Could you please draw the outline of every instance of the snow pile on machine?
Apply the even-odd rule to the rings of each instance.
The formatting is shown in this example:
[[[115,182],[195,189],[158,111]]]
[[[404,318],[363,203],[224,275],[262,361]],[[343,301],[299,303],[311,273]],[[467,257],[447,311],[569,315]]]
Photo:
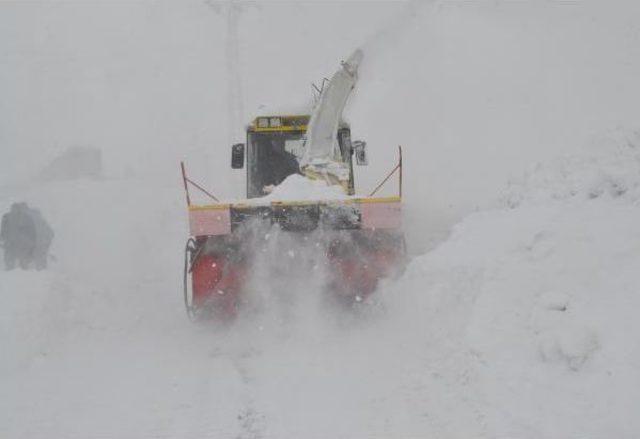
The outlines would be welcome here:
[[[449,239],[437,249],[413,261],[400,284],[388,290],[387,304],[391,310],[388,331],[394,330],[399,342],[389,354],[404,358],[415,355],[421,360],[415,364],[397,372],[421,377],[421,385],[432,397],[416,389],[412,400],[438,421],[434,432],[441,437],[506,437],[531,438],[588,437],[635,437],[640,429],[640,422],[635,414],[640,403],[639,373],[640,347],[636,335],[640,330],[637,314],[640,304],[640,139],[637,133],[618,132],[581,154],[535,167],[526,177],[509,187],[503,207],[472,214],[455,227]],[[420,356],[408,352],[420,348]]]
[[[344,200],[353,198],[345,194],[341,186],[328,184],[323,180],[313,180],[298,174],[293,174],[285,179],[280,185],[276,186],[270,194],[264,197],[253,200],[254,203],[269,203],[275,201],[289,201],[320,200],[326,201],[333,200]],[[246,202],[253,202],[250,199]]]

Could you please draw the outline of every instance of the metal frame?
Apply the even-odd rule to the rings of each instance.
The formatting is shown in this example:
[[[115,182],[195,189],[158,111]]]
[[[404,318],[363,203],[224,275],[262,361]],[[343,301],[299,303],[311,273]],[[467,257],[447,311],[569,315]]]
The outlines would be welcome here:
[[[183,282],[184,294],[184,299],[185,309],[189,319],[193,321],[195,318],[195,308],[193,305],[193,296],[192,285],[191,288],[191,297],[189,297],[189,286],[190,274],[193,267],[194,257],[192,256],[197,249],[196,241],[192,238],[189,238],[186,243],[185,247],[184,270]],[[200,253],[196,252],[196,257]]]
[[[188,185],[188,183],[192,185],[208,196],[216,202],[220,202],[220,200],[214,195],[205,189],[204,188],[187,177],[184,162],[180,161],[181,169],[186,198],[188,208],[191,207],[191,203]]]
[[[398,145],[398,157],[399,157],[397,165],[390,172],[382,181],[381,183],[377,185],[375,189],[369,194],[369,197],[372,197],[393,175],[397,170],[399,175],[398,188],[398,196],[402,199],[402,192],[403,174],[402,170],[403,166],[402,157],[402,147]]]

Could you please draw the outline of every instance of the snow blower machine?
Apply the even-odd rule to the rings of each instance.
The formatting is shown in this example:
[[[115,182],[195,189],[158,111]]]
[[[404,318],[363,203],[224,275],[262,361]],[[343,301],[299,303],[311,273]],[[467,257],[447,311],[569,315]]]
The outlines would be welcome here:
[[[401,227],[402,173],[402,151],[400,146],[398,162],[392,170],[368,196],[355,196],[353,157],[358,165],[367,165],[366,143],[361,141],[352,141],[350,127],[342,119],[342,111],[355,84],[362,53],[358,49],[320,89],[311,115],[274,115],[257,117],[246,129],[246,143],[234,144],[231,151],[231,168],[238,169],[246,168],[246,200],[239,202],[223,202],[188,176],[183,162],[181,167],[188,208],[190,235],[185,248],[184,273],[184,303],[190,319],[214,316],[227,320],[234,318],[242,306],[247,285],[251,277],[258,251],[256,246],[277,227],[278,232],[298,236],[305,240],[313,234],[315,246],[323,257],[327,275],[326,290],[345,303],[363,302],[374,292],[380,279],[390,276],[401,267],[405,258],[405,243]],[[394,175],[398,177],[398,194],[390,197],[375,197],[376,192]],[[194,187],[212,199],[215,203],[200,205],[192,204],[189,188]]]

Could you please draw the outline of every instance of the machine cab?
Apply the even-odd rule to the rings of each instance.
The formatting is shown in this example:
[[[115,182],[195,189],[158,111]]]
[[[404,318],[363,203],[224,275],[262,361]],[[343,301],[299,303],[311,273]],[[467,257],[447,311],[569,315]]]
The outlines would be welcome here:
[[[247,174],[247,198],[255,198],[267,195],[288,176],[301,172],[299,162],[304,152],[305,140],[305,135],[310,118],[309,114],[295,116],[265,116],[256,118],[247,128],[246,148],[243,144],[232,145],[232,167],[236,169],[243,168],[246,150]],[[358,164],[366,164],[366,159],[360,160],[364,153],[364,142],[358,142],[355,148],[351,141],[350,128],[348,124],[341,122],[337,134],[337,138],[343,161],[348,167],[350,171],[349,175],[348,194],[352,195],[354,191],[354,182],[352,158],[355,149]]]

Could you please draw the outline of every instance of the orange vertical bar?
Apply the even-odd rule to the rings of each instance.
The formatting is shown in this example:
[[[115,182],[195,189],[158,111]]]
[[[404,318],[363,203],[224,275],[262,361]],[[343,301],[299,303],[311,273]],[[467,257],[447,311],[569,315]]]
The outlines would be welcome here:
[[[403,173],[402,152],[402,147],[398,145],[399,153],[399,165],[398,163],[399,169],[399,197],[402,198],[402,194],[403,190],[402,186],[403,184]]]
[[[188,189],[186,173],[185,169],[184,162],[181,161],[180,164],[181,164],[181,168],[183,181],[186,197],[186,199],[188,207],[190,207],[191,203],[190,202],[189,190]]]

